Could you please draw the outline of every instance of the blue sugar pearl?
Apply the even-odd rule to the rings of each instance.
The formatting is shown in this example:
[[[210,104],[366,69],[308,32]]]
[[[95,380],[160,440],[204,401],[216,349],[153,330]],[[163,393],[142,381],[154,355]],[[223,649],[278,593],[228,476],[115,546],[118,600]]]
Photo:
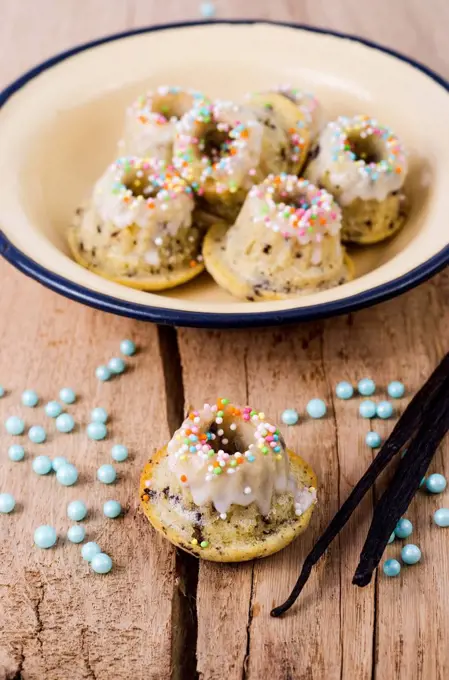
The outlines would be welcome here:
[[[0,513],[8,514],[14,510],[15,506],[15,499],[11,494],[7,493],[0,493]]]
[[[56,476],[58,482],[65,486],[70,486],[75,484],[78,478],[78,472],[75,466],[69,463],[67,463],[60,466],[57,471]]]
[[[62,412],[62,406],[56,401],[50,401],[45,405],[44,409],[47,416],[53,418],[57,418]]]
[[[4,388],[1,384],[0,386],[0,398],[4,396],[5,392]]]
[[[87,513],[87,508],[86,504],[82,501],[78,500],[74,500],[69,503],[67,507],[67,517],[73,521],[82,521],[86,517]]]
[[[376,448],[380,447],[381,443],[381,436],[377,433],[373,431],[371,431],[366,434],[365,441],[367,445],[371,448]]]
[[[74,419],[71,415],[66,413],[63,413],[57,417],[55,423],[58,431],[64,433],[69,433],[74,429],[75,423]]]
[[[11,445],[8,450],[8,456],[11,461],[18,462],[22,460],[23,460],[25,453],[23,446],[15,444],[16,445]]]
[[[76,395],[73,389],[71,388],[65,387],[60,390],[59,395],[60,398],[64,403],[69,404],[73,404],[76,400]]]
[[[112,357],[108,363],[108,367],[112,374],[120,374],[124,372],[126,365],[123,359],[119,357]]]
[[[44,443],[46,440],[46,432],[42,426],[35,425],[29,429],[28,436],[31,441],[36,444]]]
[[[412,534],[413,530],[413,525],[409,520],[405,518],[401,518],[398,522],[394,531],[397,538],[404,539],[408,537]]]
[[[74,525],[69,528],[67,533],[67,537],[70,542],[75,543],[81,543],[85,539],[86,531],[83,525]]]
[[[97,422],[105,424],[106,423],[108,419],[108,415],[107,411],[103,408],[99,407],[95,408],[91,411],[91,421],[93,422]]]
[[[421,558],[422,554],[420,548],[413,544],[407,544],[402,548],[401,553],[401,558],[404,563],[408,565],[413,565],[419,562]]]
[[[347,400],[353,396],[354,392],[353,386],[347,381],[342,381],[337,384],[335,392],[336,392],[336,396],[340,399]]]
[[[298,412],[294,409],[292,408],[287,408],[289,409],[285,409],[281,415],[281,419],[284,424],[291,426],[295,425],[298,421],[299,420],[299,416]]]
[[[116,518],[121,514],[122,510],[121,504],[115,500],[109,500],[104,503],[103,508],[103,512],[106,517],[111,518]]]
[[[363,378],[358,383],[358,392],[363,396],[372,396],[375,392],[376,388],[376,384],[372,379],[368,378]]]
[[[442,527],[449,527],[449,509],[445,508],[441,508],[436,510],[433,516],[434,521],[437,526]]]
[[[393,531],[390,536],[388,540],[388,544],[389,544],[393,543],[396,537],[395,532]]]
[[[19,435],[23,434],[25,428],[25,424],[23,420],[17,416],[10,416],[6,421],[5,425],[7,433],[11,435]]]
[[[404,396],[405,388],[404,384],[399,381],[393,381],[388,384],[387,391],[390,397],[393,398],[398,399]]]
[[[91,566],[94,572],[101,574],[105,574],[112,570],[112,560],[107,554],[103,553],[98,553],[92,557],[91,562]]]
[[[113,466],[109,464],[104,464],[98,468],[97,473],[97,479],[101,482],[106,484],[110,484],[116,481],[116,472]]]
[[[444,476],[437,473],[435,473],[426,478],[426,487],[429,492],[434,494],[438,494],[443,492],[446,488],[447,482]]]
[[[32,467],[34,472],[39,475],[45,475],[49,473],[52,469],[52,461],[48,456],[42,455],[37,457],[33,460]]]
[[[307,412],[310,417],[315,419],[322,418],[326,413],[327,409],[325,404],[323,400],[316,398],[309,401],[306,407]]]
[[[136,351],[136,347],[134,342],[132,340],[126,339],[120,342],[120,352],[126,356],[130,356],[134,355]]]
[[[386,560],[383,566],[383,571],[386,576],[391,577],[395,577],[399,575],[401,570],[401,566],[397,559],[390,559]]]
[[[101,553],[101,549],[99,545],[95,542],[91,541],[83,545],[81,551],[82,558],[88,562],[90,562],[94,556]]]
[[[37,394],[34,390],[27,389],[22,393],[21,400],[23,405],[29,407],[34,407],[38,404],[39,398]]]
[[[112,458],[117,462],[121,462],[125,461],[128,457],[128,450],[126,446],[119,444],[117,444],[112,447],[111,454]]]
[[[111,374],[110,370],[107,366],[103,365],[101,365],[96,368],[95,373],[96,377],[101,381],[107,381],[111,378]]]
[[[200,6],[201,16],[206,19],[210,19],[214,17],[216,13],[216,9],[213,3],[211,2],[202,2]]]
[[[92,440],[103,440],[107,435],[107,429],[105,424],[100,422],[91,422],[87,427],[87,436]]]
[[[34,533],[34,541],[37,547],[41,548],[46,549],[50,548],[55,545],[57,538],[56,530],[52,527],[47,525],[42,525],[37,528]]]
[[[370,419],[375,417],[376,413],[376,405],[373,401],[369,400],[365,400],[360,403],[359,410],[359,414],[364,418]]]
[[[60,457],[55,457],[52,462],[52,467],[55,472],[57,472],[61,466],[62,466],[69,463],[65,457],[58,456]]]
[[[382,419],[385,419],[390,418],[393,414],[393,408],[391,403],[387,401],[381,401],[381,402],[377,404],[376,411],[377,416]]]

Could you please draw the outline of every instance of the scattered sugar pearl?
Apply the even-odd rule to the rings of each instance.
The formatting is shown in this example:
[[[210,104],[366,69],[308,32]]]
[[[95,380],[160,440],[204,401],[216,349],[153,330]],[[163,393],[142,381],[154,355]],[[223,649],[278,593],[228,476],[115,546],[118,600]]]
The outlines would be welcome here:
[[[131,340],[127,339],[121,341],[120,346],[120,351],[126,356],[130,356],[134,355],[136,351],[136,347],[135,343]]]
[[[207,540],[203,540],[202,542],[201,540],[200,547],[203,548],[207,548],[209,546],[209,542]]]
[[[289,426],[293,426],[297,423],[299,419],[299,415],[297,411],[296,410],[292,408],[287,408],[289,409],[285,409],[281,415],[281,419],[283,423]]]
[[[406,538],[412,534],[413,530],[413,526],[409,519],[401,518],[398,522],[394,531],[396,537],[402,539]]]
[[[111,518],[117,518],[122,512],[122,506],[118,501],[114,500],[109,500],[104,503],[103,508],[103,512],[106,517]]]
[[[218,436],[223,436],[224,432],[223,429],[219,429],[217,432]]]
[[[62,406],[56,401],[50,401],[45,405],[44,410],[47,416],[53,418],[57,418],[62,412]]]
[[[111,451],[111,455],[113,459],[117,462],[121,462],[125,461],[128,457],[128,450],[126,446],[119,444],[117,444],[112,447]]]
[[[34,535],[34,542],[36,546],[43,549],[47,549],[52,547],[55,545],[57,538],[56,530],[52,527],[48,525],[41,525],[35,530]]]
[[[200,8],[201,16],[206,19],[210,19],[214,17],[216,14],[216,10],[215,5],[211,2],[202,2],[200,6]]]
[[[107,435],[107,429],[106,425],[102,422],[91,422],[87,427],[87,435],[89,439],[97,441],[105,439]]]
[[[233,423],[229,426],[230,428],[230,430],[235,431],[237,429],[237,425],[234,423]]]
[[[426,478],[426,488],[430,493],[434,494],[438,494],[443,492],[446,488],[447,482],[444,476],[437,473],[435,473],[430,475],[430,476]]]
[[[32,468],[35,473],[39,475],[45,475],[49,473],[52,469],[52,461],[48,456],[42,455],[34,459],[32,464]]]
[[[327,409],[325,404],[323,400],[316,398],[309,401],[306,407],[307,412],[309,416],[315,419],[322,418],[326,413]]]
[[[60,467],[66,464],[68,464],[67,458],[59,456],[61,457],[55,457],[52,462],[52,468],[56,473]]]
[[[0,513],[7,514],[11,513],[14,509],[16,503],[14,498],[11,494],[7,493],[0,493]]]
[[[373,431],[371,431],[366,434],[365,441],[367,445],[371,448],[376,448],[380,447],[381,443],[381,436],[377,433]]]
[[[226,445],[230,442],[229,441],[227,438],[223,438],[222,440],[222,444],[225,445]]]
[[[104,365],[99,365],[95,370],[95,374],[98,379],[103,382],[108,381],[111,377],[111,373],[110,369],[106,366]]]
[[[67,517],[73,521],[82,521],[87,515],[87,506],[83,501],[79,500],[74,500],[69,503],[67,507]]]
[[[191,541],[191,545],[195,546],[198,545],[198,540],[195,538],[194,537]]]
[[[16,445],[11,445],[8,450],[8,456],[11,461],[16,462],[22,461],[25,455],[24,447],[20,445],[14,444]]]
[[[90,561],[91,567],[93,571],[99,574],[105,574],[112,570],[112,560],[109,555],[100,552],[100,553],[94,555]]]
[[[109,464],[104,464],[98,468],[97,473],[97,480],[105,484],[111,484],[115,482],[117,475],[115,470],[113,466]]]
[[[73,418],[70,414],[63,413],[56,417],[55,425],[58,431],[63,433],[67,433],[71,432],[74,428],[75,422]]]
[[[36,444],[40,444],[46,442],[46,433],[43,427],[38,425],[30,427],[28,434],[29,440]]]
[[[75,466],[69,463],[67,463],[60,466],[57,471],[56,474],[57,481],[61,484],[65,486],[71,486],[75,484],[78,479],[78,472]]]
[[[369,400],[365,400],[360,403],[359,409],[359,413],[361,417],[369,419],[375,417],[376,413],[376,405],[373,401]]]
[[[244,488],[244,493],[245,495],[249,495],[250,494],[252,490],[251,487],[248,486]]]
[[[395,577],[399,575],[401,570],[401,566],[397,559],[390,559],[386,560],[383,566],[383,571],[386,576],[391,577]]]
[[[108,419],[108,415],[107,411],[103,408],[99,407],[95,407],[91,412],[91,421],[93,422],[97,422],[105,424],[106,423]]]
[[[8,434],[16,436],[23,434],[25,428],[25,424],[23,420],[17,416],[10,416],[5,423],[5,427]]]
[[[403,383],[399,381],[393,381],[388,384],[387,391],[390,397],[393,398],[398,399],[404,396],[405,391],[405,387]]]
[[[422,555],[421,551],[419,547],[413,544],[407,544],[402,548],[401,553],[401,558],[404,563],[408,565],[412,565],[417,564],[420,560]]]
[[[67,537],[69,541],[76,544],[80,543],[85,539],[86,533],[84,526],[80,525],[74,525],[69,528],[67,532]]]
[[[449,527],[449,508],[441,508],[436,510],[433,516],[434,521],[437,526],[442,527]]]
[[[222,520],[226,520],[227,518],[227,514],[225,513],[220,513],[220,517]]]
[[[37,406],[39,399],[37,394],[34,390],[28,389],[22,393],[21,400],[23,405],[29,407],[33,408]]]
[[[60,400],[67,404],[73,404],[76,400],[76,395],[73,389],[68,387],[65,387],[60,390],[59,394]]]
[[[376,384],[372,379],[368,378],[362,378],[358,383],[358,389],[359,393],[363,396],[372,396],[375,392],[376,388]]]
[[[91,562],[92,558],[96,555],[101,553],[101,549],[99,545],[95,542],[91,541],[83,545],[81,551],[82,558],[87,562]]]
[[[126,366],[125,362],[122,358],[118,357],[114,357],[110,359],[108,363],[108,367],[111,372],[112,373],[117,375],[123,373],[125,370]]]
[[[391,417],[393,414],[393,408],[391,403],[387,401],[381,401],[381,402],[377,404],[376,410],[376,414],[379,418],[383,419],[387,419]]]
[[[342,381],[337,384],[335,392],[336,392],[336,395],[339,399],[346,400],[350,399],[353,396],[354,392],[353,386],[349,382],[345,381]]]

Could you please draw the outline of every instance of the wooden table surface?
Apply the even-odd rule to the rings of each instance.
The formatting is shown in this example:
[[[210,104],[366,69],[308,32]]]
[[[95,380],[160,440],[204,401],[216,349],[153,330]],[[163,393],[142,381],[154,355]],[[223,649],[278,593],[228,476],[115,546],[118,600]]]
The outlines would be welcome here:
[[[10,464],[6,451],[11,439],[1,433],[0,490],[13,492],[19,504],[14,515],[0,517],[0,678],[32,680],[130,679],[233,680],[390,680],[448,680],[449,668],[448,534],[432,525],[431,513],[443,500],[418,494],[408,514],[415,526],[414,541],[422,547],[424,563],[391,580],[379,574],[368,588],[358,590],[350,582],[370,519],[374,495],[369,495],[341,536],[317,566],[301,600],[285,618],[270,619],[270,607],[286,598],[312,543],[373,458],[364,441],[368,425],[355,415],[356,402],[332,401],[336,381],[372,375],[383,388],[390,379],[403,378],[410,392],[416,390],[449,347],[449,277],[445,273],[399,299],[341,318],[289,328],[235,332],[166,329],[104,314],[57,296],[29,280],[2,261],[0,275],[0,381],[9,392],[0,402],[0,421],[12,413],[24,413],[27,423],[48,423],[41,408],[35,411],[20,406],[20,392],[26,387],[35,387],[45,401],[56,396],[60,387],[71,384],[82,396],[70,410],[84,426],[91,406],[102,405],[112,413],[110,442],[90,443],[81,430],[67,436],[51,431],[46,446],[26,444],[27,460]],[[332,405],[328,419],[316,422],[307,421],[287,432],[288,443],[312,463],[320,479],[320,502],[308,533],[279,555],[259,562],[232,567],[197,562],[154,534],[138,509],[137,486],[140,466],[180,422],[185,406],[219,394],[256,405],[277,419],[285,407],[295,405],[303,411],[308,398],[319,395]],[[0,0],[0,80],[5,84],[34,63],[78,42],[136,26],[199,17],[198,0],[21,0]],[[310,23],[354,33],[400,49],[449,77],[447,38],[449,10],[446,0],[333,0],[219,0],[216,4],[219,17],[253,16]],[[67,529],[66,502],[81,497],[89,504],[88,535],[113,557],[115,568],[107,577],[94,576],[81,560],[79,547],[60,540],[56,549],[44,551],[33,548],[33,528],[42,523],[54,524],[61,536]],[[77,464],[81,479],[75,487],[63,488],[52,478],[40,478],[31,471],[31,457],[39,453],[65,456]],[[141,349],[126,374],[108,384],[98,384],[93,368],[117,352],[120,338],[133,337]],[[120,480],[112,489],[94,482],[96,466],[109,461],[111,441],[127,443],[132,453],[130,461],[119,465]],[[120,499],[128,511],[122,520],[104,520],[100,504],[110,496]],[[443,450],[437,456],[433,469],[445,472]],[[378,422],[376,429],[387,435],[391,422]],[[387,553],[397,555],[399,546],[390,546]]]

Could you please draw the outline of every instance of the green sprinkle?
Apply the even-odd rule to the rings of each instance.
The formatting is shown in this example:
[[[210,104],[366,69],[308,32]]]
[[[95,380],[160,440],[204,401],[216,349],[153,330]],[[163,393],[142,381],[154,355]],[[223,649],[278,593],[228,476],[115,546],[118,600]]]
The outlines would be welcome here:
[[[231,467],[235,467],[237,466],[237,462],[235,460],[231,460],[229,464],[230,464]]]
[[[203,541],[201,541],[200,546],[202,548],[207,548],[209,544],[209,542],[205,540]]]
[[[224,413],[223,411],[217,411],[217,417],[223,417]]]
[[[210,450],[207,455],[208,455],[209,458],[213,457],[215,453],[213,450]]]
[[[213,472],[215,475],[219,475],[222,474],[222,468],[220,467],[215,467],[213,471]]]
[[[266,447],[264,447],[261,449],[263,454],[266,455],[269,453],[269,449]]]
[[[230,404],[229,403],[229,399],[222,398],[224,399],[221,400],[224,405]]]
[[[255,415],[258,415],[258,412],[254,410],[253,409],[250,413],[250,415],[251,417]]]

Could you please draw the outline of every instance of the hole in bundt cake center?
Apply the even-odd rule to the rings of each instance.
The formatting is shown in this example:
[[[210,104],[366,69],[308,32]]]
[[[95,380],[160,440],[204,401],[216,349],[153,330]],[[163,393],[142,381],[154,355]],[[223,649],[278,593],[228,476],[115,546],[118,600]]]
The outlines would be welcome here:
[[[367,164],[377,164],[382,160],[383,154],[378,140],[374,136],[370,135],[366,137],[362,137],[358,135],[349,135],[348,138],[350,149],[355,156],[355,160],[361,160]]]
[[[209,442],[215,452],[222,450],[231,455],[233,455],[238,452],[243,453],[249,448],[238,426],[234,429],[231,429],[231,425],[234,421],[230,419],[224,418],[224,422],[220,425],[214,422],[209,428],[209,432],[214,435],[215,438],[211,439]]]
[[[229,155],[230,144],[229,133],[228,131],[218,129],[218,127],[213,126],[207,130],[200,145],[201,151],[214,163],[224,156]]]

